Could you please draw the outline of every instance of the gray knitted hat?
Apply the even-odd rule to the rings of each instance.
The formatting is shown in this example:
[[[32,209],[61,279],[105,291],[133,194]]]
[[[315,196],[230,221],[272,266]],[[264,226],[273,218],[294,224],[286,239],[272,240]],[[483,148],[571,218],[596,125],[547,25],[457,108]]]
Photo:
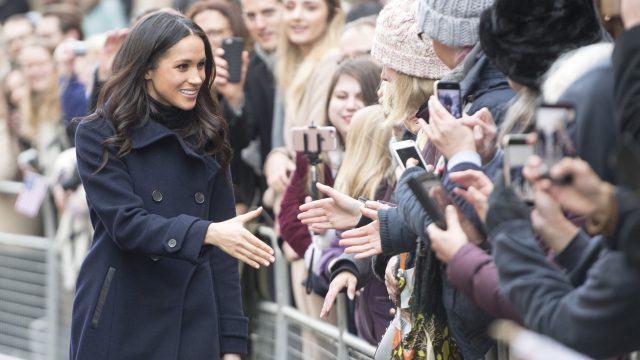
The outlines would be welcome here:
[[[450,47],[456,48],[472,46],[479,42],[479,19],[482,12],[493,4],[494,0],[419,0],[418,22],[418,26],[429,37],[436,40],[441,43]]]

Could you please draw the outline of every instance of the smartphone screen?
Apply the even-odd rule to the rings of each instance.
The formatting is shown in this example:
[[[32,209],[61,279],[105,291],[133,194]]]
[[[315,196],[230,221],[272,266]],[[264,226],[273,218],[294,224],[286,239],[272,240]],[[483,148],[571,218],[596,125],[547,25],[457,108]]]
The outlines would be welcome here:
[[[442,186],[438,178],[431,174],[424,173],[409,179],[408,184],[410,188],[424,209],[431,219],[433,223],[445,231],[447,228],[446,220],[442,211],[435,201],[430,195],[431,191],[433,191],[435,187],[440,187]]]
[[[403,169],[406,167],[407,161],[412,158],[418,160],[418,166],[426,170],[426,166],[424,160],[418,151],[418,147],[417,147],[415,142],[411,140],[406,140],[391,144],[391,151],[394,157],[399,164]]]
[[[462,108],[461,93],[460,88],[458,83],[448,82],[438,82],[436,87],[437,89],[437,95],[440,102],[447,110],[450,113],[456,118],[462,118]]]
[[[568,132],[567,128],[572,124],[575,119],[575,109],[570,105],[549,105],[543,104],[536,110],[536,138],[535,153],[542,159],[547,171],[552,166],[566,156],[575,156],[575,149]]]
[[[528,157],[535,153],[533,144],[528,144],[524,135],[507,135],[504,146],[504,175],[506,185],[511,187],[520,198],[529,203],[533,203],[533,190],[530,183],[524,177],[522,171],[527,161]]]

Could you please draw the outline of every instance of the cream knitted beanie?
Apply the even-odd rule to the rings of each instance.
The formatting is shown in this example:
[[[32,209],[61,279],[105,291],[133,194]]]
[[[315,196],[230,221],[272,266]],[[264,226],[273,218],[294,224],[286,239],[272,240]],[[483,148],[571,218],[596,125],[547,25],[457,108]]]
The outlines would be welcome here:
[[[404,74],[420,78],[433,79],[439,79],[450,70],[439,60],[433,50],[431,40],[425,36],[420,39],[416,19],[419,4],[414,0],[394,0],[384,7],[377,19],[374,42],[371,55],[378,62]]]

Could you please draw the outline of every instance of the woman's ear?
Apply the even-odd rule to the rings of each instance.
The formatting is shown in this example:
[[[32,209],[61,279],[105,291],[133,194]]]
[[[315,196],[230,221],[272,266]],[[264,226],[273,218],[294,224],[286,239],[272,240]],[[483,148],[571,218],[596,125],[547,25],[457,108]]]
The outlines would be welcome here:
[[[144,77],[145,80],[151,80],[152,78],[152,73],[153,69],[150,69],[146,71]]]

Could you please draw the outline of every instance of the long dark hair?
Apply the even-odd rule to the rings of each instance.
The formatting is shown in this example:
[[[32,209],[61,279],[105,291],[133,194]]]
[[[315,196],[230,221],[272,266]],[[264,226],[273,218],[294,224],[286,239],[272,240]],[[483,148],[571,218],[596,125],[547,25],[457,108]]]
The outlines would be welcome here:
[[[116,157],[122,157],[131,152],[131,142],[130,137],[132,130],[145,124],[154,114],[156,107],[151,105],[151,98],[147,91],[145,77],[146,72],[156,67],[159,61],[169,49],[187,36],[195,35],[202,39],[206,53],[205,79],[198,94],[195,108],[185,112],[188,128],[180,135],[194,140],[189,143],[198,153],[215,156],[224,168],[228,169],[232,153],[228,138],[228,125],[220,114],[220,107],[217,101],[211,94],[211,87],[215,72],[212,51],[205,32],[191,20],[181,15],[159,11],[141,19],[130,32],[116,56],[113,66],[113,74],[107,83],[101,89],[95,113],[87,118],[89,120],[101,117],[108,119],[114,126],[116,134],[103,142],[103,161],[98,171],[104,167],[108,160],[108,146],[115,146],[118,150]]]

